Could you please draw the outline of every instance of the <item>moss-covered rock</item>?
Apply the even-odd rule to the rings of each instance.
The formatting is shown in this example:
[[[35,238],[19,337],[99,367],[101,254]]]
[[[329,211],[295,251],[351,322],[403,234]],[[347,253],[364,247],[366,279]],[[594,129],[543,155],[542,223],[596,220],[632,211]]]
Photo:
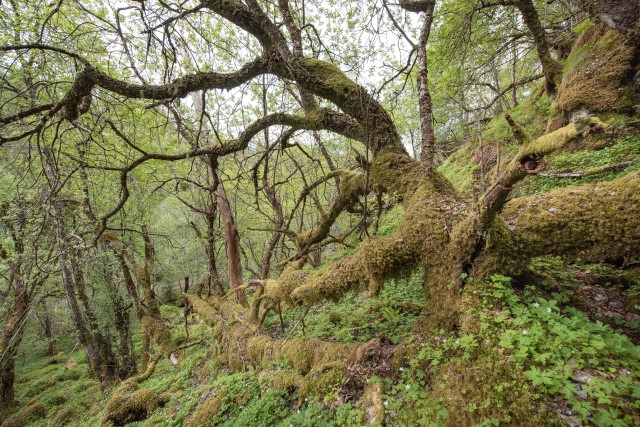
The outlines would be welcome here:
[[[631,86],[636,52],[638,48],[637,34],[624,34],[615,30],[607,28],[604,24],[598,24],[588,29],[582,34],[568,58],[565,65],[562,84],[559,89],[555,105],[558,110],[571,112],[583,107],[592,112],[599,112],[617,109],[627,109],[633,106],[637,100],[634,88]]]

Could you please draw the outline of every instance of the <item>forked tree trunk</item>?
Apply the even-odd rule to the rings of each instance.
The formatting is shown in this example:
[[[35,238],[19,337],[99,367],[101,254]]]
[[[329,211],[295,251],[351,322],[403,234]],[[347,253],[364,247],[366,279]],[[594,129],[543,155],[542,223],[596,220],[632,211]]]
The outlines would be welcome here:
[[[240,240],[239,234],[237,230],[233,213],[223,184],[219,179],[217,171],[213,169],[212,173],[216,174],[218,186],[215,192],[217,200],[218,211],[219,211],[224,233],[228,267],[229,286],[232,291],[242,286],[243,282],[242,275]],[[234,292],[234,300],[243,306],[248,307],[246,295],[243,290]]]
[[[74,250],[67,241],[67,233],[65,225],[66,215],[64,202],[53,200],[52,207],[55,240],[58,252],[58,258],[60,266],[60,275],[65,295],[71,314],[72,321],[77,330],[80,342],[85,350],[90,371],[105,385],[118,379],[117,369],[118,363],[112,351],[110,342],[98,327],[96,317],[91,304],[85,290],[84,275],[81,269],[81,263]],[[60,179],[52,149],[48,147],[43,147],[44,158],[43,165],[51,187],[51,193],[55,195],[59,189]]]

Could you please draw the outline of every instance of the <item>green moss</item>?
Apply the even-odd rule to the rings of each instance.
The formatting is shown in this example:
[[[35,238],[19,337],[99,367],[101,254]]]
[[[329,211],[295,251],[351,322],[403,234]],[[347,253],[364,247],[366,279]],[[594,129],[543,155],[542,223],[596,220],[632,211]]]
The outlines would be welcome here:
[[[209,424],[210,421],[215,419],[219,414],[227,396],[226,392],[222,391],[208,399],[198,406],[198,408],[193,419],[186,424],[188,426],[203,426]]]
[[[365,417],[368,424],[380,424],[383,422],[385,415],[385,410],[383,402],[383,397],[382,382],[373,382],[366,385],[364,391],[364,402],[363,406],[365,413]]]
[[[378,154],[374,160],[371,168],[370,177],[375,186],[392,193],[396,193],[404,197],[410,197],[420,185],[425,185],[427,182],[420,165],[404,153],[388,152]]]
[[[66,407],[61,409],[56,413],[56,414],[53,419],[54,423],[58,426],[62,426],[68,424],[75,415],[74,409]]]
[[[21,410],[17,413],[4,420],[0,427],[20,427],[27,426],[39,419],[46,417],[47,413],[46,406],[42,403],[35,403]]]
[[[621,94],[620,88],[624,79],[632,69],[634,57],[637,45],[625,35],[607,27],[603,23],[589,29],[583,34],[566,61],[562,83],[559,89],[556,101],[556,106],[559,110],[570,112],[583,107],[592,112],[596,112],[628,108],[633,105],[633,99],[626,99]]]
[[[309,397],[310,396],[317,396],[325,399],[331,401],[333,396],[335,396],[345,380],[344,378],[345,372],[344,368],[338,367],[332,367],[327,365],[326,369],[315,370],[304,377],[298,392],[300,402]]]
[[[299,388],[302,383],[303,379],[302,375],[294,371],[285,371],[279,370],[274,373],[271,378],[270,382],[273,389],[281,391],[289,391],[294,390]]]
[[[357,84],[347,77],[345,73],[340,70],[337,66],[329,62],[310,58],[306,58],[302,60],[302,65],[310,70],[321,78],[323,82],[332,88],[332,90],[339,94],[343,94],[356,93],[359,88]]]

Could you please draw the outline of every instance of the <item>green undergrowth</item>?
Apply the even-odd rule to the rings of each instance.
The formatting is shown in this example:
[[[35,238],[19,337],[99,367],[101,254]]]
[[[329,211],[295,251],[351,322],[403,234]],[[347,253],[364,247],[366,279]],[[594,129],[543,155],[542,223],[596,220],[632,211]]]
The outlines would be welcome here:
[[[377,298],[366,298],[350,295],[335,303],[329,303],[311,310],[305,320],[306,336],[347,342],[362,341],[384,334],[396,343],[405,342],[406,356],[398,360],[397,374],[382,378],[372,375],[364,377],[365,383],[381,383],[386,425],[550,425],[564,423],[604,426],[631,426],[640,423],[640,349],[622,334],[571,306],[567,293],[579,286],[580,276],[556,259],[538,259],[532,268],[546,283],[535,286],[514,285],[509,278],[494,275],[488,282],[476,283],[468,279],[463,297],[471,301],[465,327],[458,331],[431,331],[419,334],[410,328],[419,313],[398,308],[398,301],[424,305],[421,288],[423,274],[419,269],[406,277],[387,283]],[[140,384],[140,388],[167,396],[167,402],[144,419],[129,426],[360,426],[366,423],[362,399],[346,402],[340,398],[344,380],[337,380],[320,395],[301,394],[297,380],[300,376],[291,372],[286,361],[276,361],[267,369],[232,372],[216,361],[207,326],[194,320],[189,327],[190,341],[204,341],[187,349],[178,371],[166,360],[162,360],[151,377]],[[19,371],[18,395],[25,408],[37,404],[45,406],[48,417],[30,418],[29,426],[99,426],[113,388],[101,390],[99,384],[88,377],[80,350],[52,357],[35,357]],[[284,315],[288,334],[299,319],[300,311],[292,310]],[[610,278],[619,273],[607,267],[591,266],[599,275]],[[180,314],[175,308],[163,307],[163,313],[171,318]],[[179,338],[183,325],[174,320],[171,331]],[[268,319],[270,329],[279,330],[279,319],[275,316]],[[299,324],[295,335],[302,334]]]
[[[413,340],[413,355],[398,381],[385,380],[387,393],[385,399],[390,425],[564,425],[631,426],[640,423],[640,347],[633,344],[629,338],[598,321],[592,321],[582,312],[561,303],[562,296],[550,297],[531,285],[520,291],[513,288],[510,278],[496,275],[489,282],[468,284],[465,293],[478,302],[468,314],[475,321],[472,329],[455,336],[441,330]]]
[[[17,365],[16,380],[16,397],[19,402],[20,411],[15,414],[16,420],[26,410],[37,405],[44,405],[47,416],[23,420],[24,423],[10,424],[8,425],[26,426],[89,425],[88,418],[100,408],[96,403],[108,399],[110,393],[101,391],[99,383],[89,375],[87,365],[84,360],[84,352],[79,349],[66,349],[55,356],[38,356],[37,352],[24,359],[26,363]]]
[[[579,172],[595,168],[607,166],[622,162],[635,162],[621,169],[596,173],[579,178],[563,178],[548,176],[537,176],[528,178],[517,191],[517,195],[526,196],[546,192],[571,185],[584,185],[617,179],[633,171],[640,169],[640,134],[626,136],[615,140],[611,145],[597,150],[563,151],[550,156],[546,159],[547,167],[545,172],[562,173]]]
[[[565,302],[588,313],[592,319],[601,321],[611,326],[624,331],[635,338],[640,340],[640,272],[636,269],[623,269],[603,264],[575,265],[567,265],[561,258],[553,257],[542,257],[534,260],[530,268],[537,277],[537,285],[542,289],[555,293]]]
[[[455,151],[442,165],[438,166],[438,171],[442,173],[444,177],[450,181],[461,194],[467,194],[471,192],[474,171],[479,167],[471,161],[473,148],[468,144]]]
[[[416,269],[403,277],[387,281],[378,296],[370,297],[361,293],[349,293],[335,303],[326,303],[312,308],[304,319],[304,333],[306,337],[343,342],[365,342],[377,336],[387,336],[396,344],[408,335],[415,320],[423,313],[426,302],[422,289],[423,273],[422,269]],[[303,308],[295,308],[284,312],[282,317],[287,335],[297,325],[293,336],[303,336],[301,320]],[[265,325],[266,329],[276,334],[281,327],[278,315],[274,313],[266,318]]]

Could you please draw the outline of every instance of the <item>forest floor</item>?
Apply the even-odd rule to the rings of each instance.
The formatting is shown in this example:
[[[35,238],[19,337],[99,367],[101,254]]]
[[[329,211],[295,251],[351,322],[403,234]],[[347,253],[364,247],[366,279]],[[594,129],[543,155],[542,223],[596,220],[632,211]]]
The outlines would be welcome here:
[[[416,322],[431,310],[422,290],[423,272],[419,269],[406,272],[403,277],[387,282],[378,297],[350,293],[340,300],[313,307],[302,323],[302,308],[293,308],[266,318],[265,328],[273,337],[291,339],[303,336],[336,342],[363,343],[382,336],[392,348],[402,343],[404,357],[395,357],[385,375],[363,378],[368,383],[380,383],[386,425],[468,425],[469,420],[483,420],[476,425],[510,424],[509,409],[500,410],[509,393],[520,392],[533,414],[531,424],[626,426],[640,425],[640,265],[630,262],[626,264],[568,265],[558,258],[540,258],[533,261],[528,275],[514,279],[495,275],[483,283],[468,282],[464,295],[479,302],[469,310],[477,324],[476,333],[457,336],[435,333],[421,334]],[[364,425],[366,416],[361,396],[350,394],[344,379],[338,377],[315,392],[304,389],[302,377],[290,371],[287,360],[278,360],[268,369],[232,372],[214,358],[217,344],[210,337],[210,328],[192,313],[188,325],[189,342],[202,341],[187,349],[179,371],[167,360],[161,360],[152,376],[139,387],[168,395],[166,403],[132,426],[193,426],[203,413],[208,416],[208,425],[243,426],[295,426]],[[16,389],[20,407],[1,427],[40,426],[97,426],[101,423],[114,388],[103,389],[88,374],[82,350],[71,333],[57,342],[58,355],[46,357],[46,342],[37,338],[37,323],[32,321],[17,360]],[[630,123],[625,130],[608,135],[606,139],[586,140],[593,147],[571,147],[549,158],[547,170],[556,173],[573,173],[600,166],[624,163],[624,167],[578,178],[536,177],[519,188],[517,195],[531,195],[561,187],[618,178],[640,167],[640,123]],[[456,175],[460,192],[471,192],[473,168],[469,167],[478,147],[469,147],[452,156],[441,168],[444,174]],[[171,326],[174,340],[187,341],[182,307],[164,305],[162,314]],[[400,206],[386,213],[380,228],[381,234],[391,235],[403,214]],[[136,334],[136,354],[141,351],[141,334]],[[460,412],[447,411],[454,400]],[[349,254],[348,250],[333,255],[333,259]],[[440,388],[431,386],[437,378]]]

